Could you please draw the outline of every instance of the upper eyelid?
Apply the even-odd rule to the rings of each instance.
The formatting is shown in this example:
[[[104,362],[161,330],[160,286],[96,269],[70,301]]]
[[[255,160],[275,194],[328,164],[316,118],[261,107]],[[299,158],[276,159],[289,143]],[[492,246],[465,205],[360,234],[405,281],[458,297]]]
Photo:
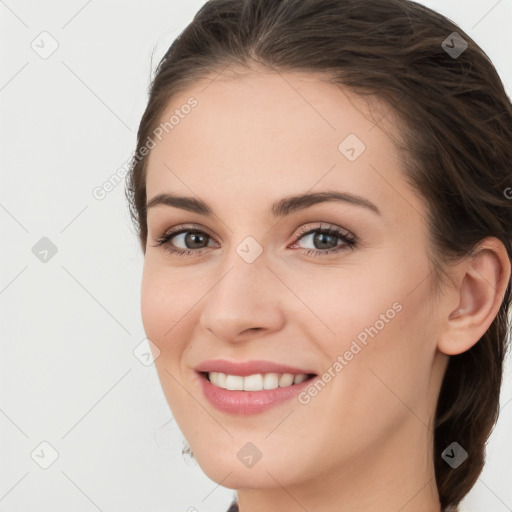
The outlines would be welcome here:
[[[323,230],[327,231],[331,230],[332,231],[340,232],[340,234],[355,238],[355,235],[351,231],[344,227],[329,223],[318,221],[321,224],[316,226],[310,225],[315,223],[309,223],[300,228],[296,235],[297,237],[301,237],[303,235],[308,234],[311,232]]]
[[[165,231],[162,235],[162,237],[174,236],[180,234],[184,232],[190,232],[194,231],[201,232],[206,234],[212,238],[216,238],[209,232],[209,230],[201,226],[192,224],[193,225],[183,225],[179,224],[181,225],[176,226],[169,230]]]

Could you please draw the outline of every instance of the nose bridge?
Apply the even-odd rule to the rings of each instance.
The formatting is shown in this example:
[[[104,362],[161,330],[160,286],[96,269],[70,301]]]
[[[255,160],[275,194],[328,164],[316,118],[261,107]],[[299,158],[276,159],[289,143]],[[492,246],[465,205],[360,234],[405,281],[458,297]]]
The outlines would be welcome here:
[[[215,333],[219,338],[234,339],[240,333],[248,329],[260,328],[265,329],[273,329],[278,327],[282,319],[275,291],[275,278],[267,267],[267,263],[261,247],[255,240],[245,239],[234,248],[232,252],[226,259],[201,311],[200,322],[203,327]]]
[[[265,295],[265,286],[261,287],[257,287],[258,282],[263,284],[268,282],[268,274],[270,273],[267,267],[267,258],[262,246],[253,236],[247,236],[239,242],[231,247],[222,265],[222,271],[220,272],[218,284],[215,286],[217,301],[221,298],[229,300],[233,299],[243,303],[245,298],[258,301],[258,296]],[[251,292],[251,296],[247,296]]]

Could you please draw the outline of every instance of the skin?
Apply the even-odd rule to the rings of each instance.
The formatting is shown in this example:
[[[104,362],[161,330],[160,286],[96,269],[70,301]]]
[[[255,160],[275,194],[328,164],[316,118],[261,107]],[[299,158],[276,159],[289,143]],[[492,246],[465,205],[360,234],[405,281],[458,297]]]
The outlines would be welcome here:
[[[375,124],[389,110],[376,100],[369,103],[310,74],[273,72],[254,68],[237,75],[227,73],[200,83],[173,97],[162,119],[166,119],[193,95],[199,104],[150,151],[146,184],[148,200],[162,192],[202,198],[216,214],[210,217],[166,205],[148,209],[148,235],[141,290],[141,312],[146,335],[160,351],[155,363],[166,399],[201,468],[213,480],[238,491],[240,511],[377,512],[441,511],[434,475],[432,425],[437,398],[449,356],[469,349],[489,327],[499,308],[511,268],[503,245],[495,239],[485,239],[474,257],[464,259],[450,269],[454,280],[440,295],[434,292],[426,220],[427,206],[417,192],[406,184],[399,155],[387,134],[399,128],[392,114]],[[244,417],[217,411],[203,396],[194,367],[204,360],[218,358],[237,360],[263,359],[307,368],[322,376],[365,328],[373,325],[396,301],[403,307],[306,406],[294,399],[255,416]],[[321,203],[277,219],[268,212],[272,203],[292,194],[335,190],[360,195],[378,206],[380,214],[358,205],[338,202]],[[177,225],[198,225],[209,235],[193,256],[175,255],[155,245],[158,238]],[[322,226],[338,227],[356,237],[356,247],[317,256],[306,255],[309,249],[326,250],[314,242],[314,233],[298,238],[299,229]],[[337,148],[348,134],[355,134],[367,147],[352,163]],[[264,251],[252,264],[241,258],[235,248],[250,235]],[[263,455],[250,469],[237,458],[237,452],[250,441]],[[187,248],[182,234],[171,241],[177,249]],[[343,247],[342,239],[328,239],[329,247]]]

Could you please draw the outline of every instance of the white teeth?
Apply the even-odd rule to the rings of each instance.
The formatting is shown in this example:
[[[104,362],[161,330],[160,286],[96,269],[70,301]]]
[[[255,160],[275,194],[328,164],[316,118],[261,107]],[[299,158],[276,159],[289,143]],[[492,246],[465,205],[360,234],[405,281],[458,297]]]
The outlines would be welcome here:
[[[239,390],[252,391],[271,390],[280,387],[287,387],[295,384],[299,384],[308,379],[308,374],[300,374],[296,375],[290,374],[269,373],[265,374],[255,374],[244,377],[240,376],[226,374],[218,372],[209,372],[208,375],[211,383],[219,387],[229,390]]]
[[[217,381],[219,386],[221,386],[225,387],[226,383],[226,378],[227,380],[226,374],[221,373],[217,373]]]
[[[298,374],[300,375],[296,375],[294,379],[294,384],[298,384],[307,380],[307,375],[305,374]]]
[[[227,374],[225,384],[225,388],[229,390],[243,390],[244,388],[244,378],[240,376],[228,375]]]
[[[275,389],[279,387],[279,374],[275,373],[269,373],[264,375],[263,382],[263,389],[268,390],[270,390]]]
[[[255,391],[263,389],[263,376],[260,374],[254,374],[256,375],[251,375],[244,378],[244,385],[243,389],[246,391]]]
[[[283,387],[292,385],[294,382],[294,376],[291,374],[283,374],[279,379],[279,387]]]

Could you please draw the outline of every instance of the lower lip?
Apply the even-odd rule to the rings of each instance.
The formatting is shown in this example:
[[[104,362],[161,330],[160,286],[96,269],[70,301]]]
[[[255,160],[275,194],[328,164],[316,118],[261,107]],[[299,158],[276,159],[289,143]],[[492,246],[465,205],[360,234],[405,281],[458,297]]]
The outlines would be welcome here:
[[[314,379],[309,379],[299,384],[295,384],[290,386],[268,390],[254,391],[228,390],[214,385],[202,374],[200,374],[200,381],[204,395],[211,404],[220,411],[243,416],[248,415],[258,414],[293,398],[308,386],[309,386]]]

